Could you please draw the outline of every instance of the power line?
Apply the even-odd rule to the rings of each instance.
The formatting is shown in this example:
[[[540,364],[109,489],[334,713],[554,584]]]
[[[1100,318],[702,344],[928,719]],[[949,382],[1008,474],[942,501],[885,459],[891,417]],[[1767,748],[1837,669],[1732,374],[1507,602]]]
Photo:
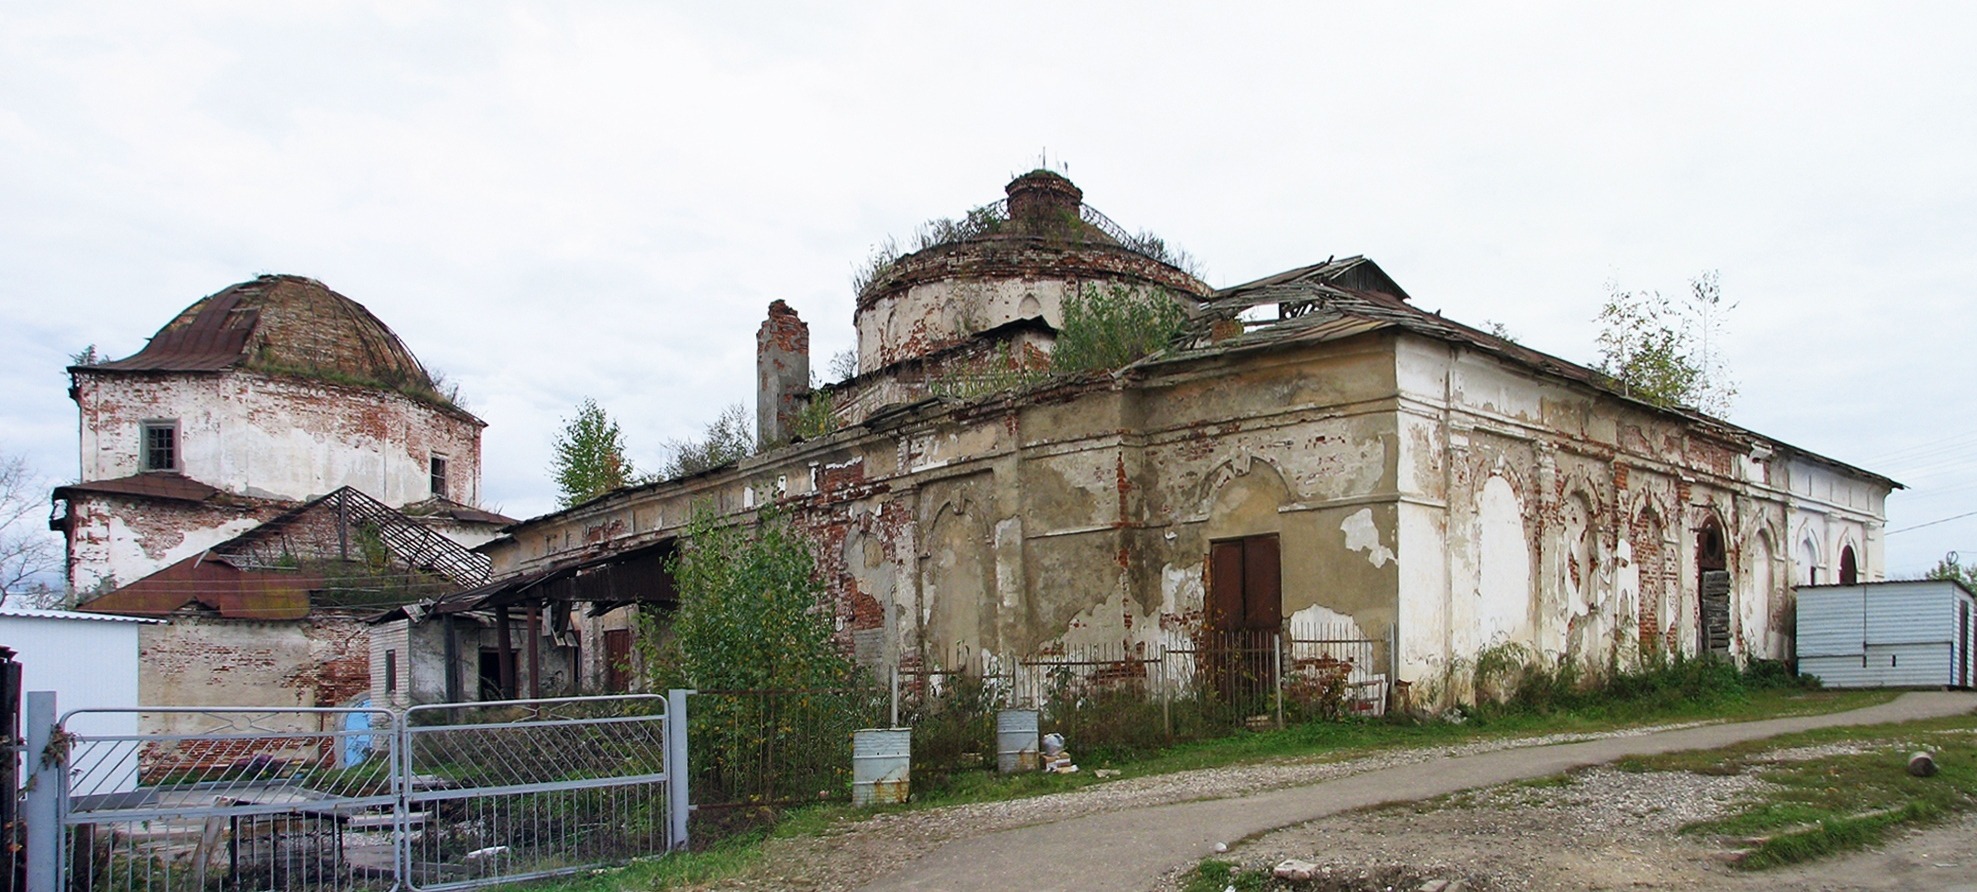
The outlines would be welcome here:
[[[1977,516],[1977,510],[1957,515],[1890,531],[1883,535],[1891,535],[1932,526],[1972,516]]]

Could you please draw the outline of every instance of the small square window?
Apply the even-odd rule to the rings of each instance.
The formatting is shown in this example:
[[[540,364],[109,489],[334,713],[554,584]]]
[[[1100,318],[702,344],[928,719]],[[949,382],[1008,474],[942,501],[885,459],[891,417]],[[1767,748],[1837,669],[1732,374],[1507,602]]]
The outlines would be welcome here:
[[[448,464],[446,457],[435,455],[430,458],[430,475],[431,493],[435,498],[448,498],[447,476]]]
[[[178,424],[176,420],[146,421],[142,424],[140,468],[146,471],[174,471],[179,469],[178,456]]]

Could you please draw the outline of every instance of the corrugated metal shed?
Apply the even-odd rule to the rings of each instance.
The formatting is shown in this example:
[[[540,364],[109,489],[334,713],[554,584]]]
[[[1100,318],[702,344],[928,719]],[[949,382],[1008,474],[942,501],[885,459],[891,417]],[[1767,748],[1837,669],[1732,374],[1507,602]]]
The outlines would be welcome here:
[[[6,606],[0,608],[0,617],[35,619],[90,621],[122,623],[156,624],[164,621],[158,619],[142,617],[60,610]]]
[[[1972,666],[1971,639],[1977,632],[1977,599],[1960,585],[1949,580],[1911,580],[1843,586],[1805,586],[1797,589],[1797,644],[1799,673],[1817,677],[1828,687],[1970,687],[1976,666]]]

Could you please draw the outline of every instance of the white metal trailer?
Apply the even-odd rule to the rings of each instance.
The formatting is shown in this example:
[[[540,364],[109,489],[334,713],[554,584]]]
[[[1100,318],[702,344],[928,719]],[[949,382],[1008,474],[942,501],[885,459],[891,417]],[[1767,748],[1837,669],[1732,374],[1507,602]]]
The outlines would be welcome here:
[[[1971,687],[1973,676],[1971,645],[1977,619],[1977,599],[1957,582],[1946,580],[1910,580],[1847,585],[1802,586],[1797,588],[1797,653],[1799,674],[1818,677],[1825,686],[1847,688],[1904,687]]]

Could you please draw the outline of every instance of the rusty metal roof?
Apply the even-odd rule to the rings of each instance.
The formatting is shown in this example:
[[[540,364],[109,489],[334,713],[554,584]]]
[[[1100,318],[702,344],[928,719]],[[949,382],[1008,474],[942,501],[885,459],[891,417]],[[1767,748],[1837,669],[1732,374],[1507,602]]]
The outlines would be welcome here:
[[[244,368],[438,396],[426,370],[392,331],[362,305],[309,278],[290,275],[267,275],[231,286],[191,304],[157,332],[143,349],[128,358],[78,368],[96,371],[217,371]]]
[[[246,501],[265,502],[231,495],[217,488],[173,472],[148,472],[126,477],[62,485],[53,490],[53,498],[64,499],[76,494],[101,494],[150,499],[195,502],[241,499]]]

